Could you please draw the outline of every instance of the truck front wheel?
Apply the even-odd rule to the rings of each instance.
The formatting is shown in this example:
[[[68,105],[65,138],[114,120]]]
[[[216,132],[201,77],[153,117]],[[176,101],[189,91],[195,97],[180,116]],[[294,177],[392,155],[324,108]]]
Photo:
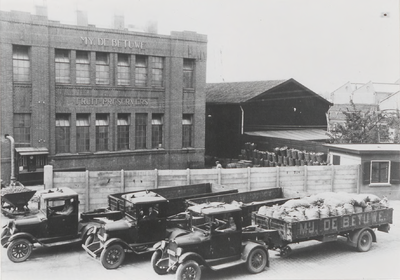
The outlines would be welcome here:
[[[167,274],[167,271],[168,267],[162,266],[157,265],[157,262],[161,259],[162,255],[162,252],[158,250],[154,252],[151,259],[151,263],[154,270],[157,274],[162,275]]]
[[[372,237],[371,233],[367,230],[365,230],[361,233],[360,234],[358,238],[357,245],[357,247],[358,251],[363,252],[369,251],[372,245]]]
[[[263,271],[266,266],[267,262],[267,256],[266,252],[263,249],[257,248],[250,252],[250,253],[246,263],[248,271],[253,274],[259,273]]]
[[[124,260],[125,256],[125,252],[122,246],[118,244],[115,244],[103,250],[100,256],[100,259],[103,266],[107,269],[115,269],[119,267],[122,263]]]
[[[180,265],[179,266],[176,273],[176,279],[179,280],[200,280],[201,276],[201,269],[198,263],[192,260],[185,262]]]
[[[32,245],[28,240],[24,239],[19,239],[12,241],[9,245],[7,249],[7,255],[10,260],[15,263],[17,263],[25,261],[31,255],[32,251]]]

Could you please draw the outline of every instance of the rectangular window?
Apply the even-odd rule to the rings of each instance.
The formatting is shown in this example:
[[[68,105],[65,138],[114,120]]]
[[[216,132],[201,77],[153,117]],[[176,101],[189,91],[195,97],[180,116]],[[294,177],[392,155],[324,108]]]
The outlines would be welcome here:
[[[96,55],[96,84],[109,84],[110,82],[110,76],[109,55],[110,54],[106,53],[97,52]]]
[[[146,86],[147,84],[147,56],[143,56],[139,55],[137,57],[136,55],[135,72],[135,85],[138,86]]]
[[[23,46],[13,46],[13,76],[14,82],[30,82],[31,80],[30,66],[29,47]]]
[[[185,114],[183,115],[182,124],[182,147],[185,148],[189,147],[193,147],[193,115],[189,114]]]
[[[109,115],[107,114],[96,114],[96,151],[107,151],[108,149],[109,129]]]
[[[194,83],[193,79],[194,73],[194,60],[192,59],[184,59],[183,66],[183,87],[186,88],[194,88]]]
[[[152,86],[161,87],[163,86],[163,77],[164,59],[161,57],[152,57]]]
[[[152,148],[161,148],[163,145],[163,115],[161,114],[153,114],[152,117]]]
[[[145,149],[146,147],[146,141],[147,121],[147,114],[145,113],[138,113],[137,115],[136,113],[135,124],[135,148],[138,149]]]
[[[31,126],[31,114],[14,114],[13,126],[13,130],[15,143],[21,143],[30,144],[30,138],[31,132],[30,134]]]
[[[89,52],[80,51],[76,51],[76,83],[79,84],[89,84],[90,82],[90,67]]]
[[[117,73],[117,84],[120,85],[129,85],[130,83],[130,66],[129,55],[125,54],[118,54]]]
[[[89,152],[90,146],[90,136],[89,132],[90,124],[90,115],[88,114],[77,114],[76,121],[76,134],[77,152]]]
[[[389,177],[390,171],[390,161],[371,161],[371,177],[370,182],[371,184],[378,183],[389,183],[390,181],[390,175]]]
[[[55,75],[56,83],[70,83],[70,52],[67,50],[57,50],[56,48],[55,53]]]
[[[56,138],[56,153],[69,153],[70,151],[70,115],[68,114],[56,114],[56,128],[55,132]]]
[[[129,131],[130,121],[129,114],[118,114],[117,121],[117,150],[128,150],[129,148]]]

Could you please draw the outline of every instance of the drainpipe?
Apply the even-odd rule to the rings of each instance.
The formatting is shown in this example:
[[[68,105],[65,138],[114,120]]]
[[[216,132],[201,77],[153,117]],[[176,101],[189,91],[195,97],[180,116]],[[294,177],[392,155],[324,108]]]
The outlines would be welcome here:
[[[240,104],[241,113],[242,111],[241,118],[241,135],[243,135],[244,131],[244,111],[241,105]]]
[[[15,142],[13,137],[7,134],[5,134],[5,138],[9,140],[10,140],[11,144],[11,170],[10,185],[14,185],[16,181],[15,172],[14,156]]]

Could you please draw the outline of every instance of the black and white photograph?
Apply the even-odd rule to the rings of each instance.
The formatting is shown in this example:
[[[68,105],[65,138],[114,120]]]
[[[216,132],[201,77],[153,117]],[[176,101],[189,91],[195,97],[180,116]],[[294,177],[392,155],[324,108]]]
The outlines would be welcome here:
[[[0,280],[136,279],[217,280],[261,279],[282,280],[400,280],[400,0],[4,0],[0,0],[0,60],[1,250]]]

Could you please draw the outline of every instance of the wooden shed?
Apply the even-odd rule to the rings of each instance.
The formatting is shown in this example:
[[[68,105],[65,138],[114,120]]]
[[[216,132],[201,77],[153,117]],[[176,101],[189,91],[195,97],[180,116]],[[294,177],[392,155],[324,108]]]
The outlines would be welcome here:
[[[305,140],[298,143],[298,135],[309,135],[306,141],[324,141],[330,138],[325,133],[327,129],[327,120],[326,115],[332,103],[322,97],[293,79],[283,80],[222,83],[209,83],[206,87],[206,155],[219,157],[236,158],[247,141],[256,142],[260,148],[267,150],[272,149],[277,143],[284,145],[291,143],[293,148],[302,148],[293,145],[305,144]]]
[[[359,189],[361,193],[370,193],[375,194],[381,197],[386,196],[391,199],[400,199],[400,144],[331,144],[327,145],[329,152],[328,156],[331,163],[335,165],[352,165],[359,164],[360,168],[359,185]]]

